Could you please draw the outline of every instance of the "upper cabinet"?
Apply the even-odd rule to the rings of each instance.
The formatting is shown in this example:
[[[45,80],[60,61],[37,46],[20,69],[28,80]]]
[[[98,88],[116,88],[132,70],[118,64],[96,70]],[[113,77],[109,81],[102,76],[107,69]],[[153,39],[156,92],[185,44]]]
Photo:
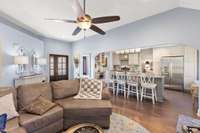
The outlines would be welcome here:
[[[113,53],[112,59],[113,57],[113,65],[120,65],[120,55],[118,54]]]
[[[133,54],[129,54],[129,62],[128,60],[129,64],[130,65],[139,65],[139,54],[137,53]]]

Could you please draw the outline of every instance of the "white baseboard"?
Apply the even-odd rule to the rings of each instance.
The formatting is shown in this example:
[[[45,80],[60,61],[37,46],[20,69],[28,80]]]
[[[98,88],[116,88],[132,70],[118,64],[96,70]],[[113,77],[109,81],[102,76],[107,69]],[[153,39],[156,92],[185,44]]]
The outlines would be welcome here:
[[[200,118],[200,109],[199,107],[197,114]]]

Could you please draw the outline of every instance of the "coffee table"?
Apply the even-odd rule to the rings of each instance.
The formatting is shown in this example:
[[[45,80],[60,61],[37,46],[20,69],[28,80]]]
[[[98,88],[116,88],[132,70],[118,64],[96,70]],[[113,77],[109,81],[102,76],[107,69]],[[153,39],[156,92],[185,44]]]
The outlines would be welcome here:
[[[67,131],[63,132],[64,133],[104,133],[103,129],[97,125],[89,123],[85,123],[83,124],[79,124],[68,129]]]

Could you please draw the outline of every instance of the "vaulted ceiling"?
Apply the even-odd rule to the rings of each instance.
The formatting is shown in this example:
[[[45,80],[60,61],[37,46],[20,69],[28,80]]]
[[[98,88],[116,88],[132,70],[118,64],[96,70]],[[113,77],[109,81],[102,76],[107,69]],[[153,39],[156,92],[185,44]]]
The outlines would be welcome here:
[[[80,39],[84,37],[83,32],[77,36],[72,36],[72,33],[76,26],[75,24],[62,23],[58,23],[47,21],[45,21],[45,18],[71,19],[76,19],[76,16],[72,8],[72,0],[0,0],[0,14],[12,21],[18,25],[42,36],[61,40],[70,41],[75,41]],[[87,0],[87,7],[86,9],[87,13],[94,17],[112,15],[121,15],[121,21],[116,22],[112,23],[104,24],[98,26],[106,31],[147,17],[154,15],[182,6],[187,8],[200,9],[200,0]],[[96,34],[92,31],[87,31],[85,36],[90,36]],[[81,4],[84,1],[79,0]]]

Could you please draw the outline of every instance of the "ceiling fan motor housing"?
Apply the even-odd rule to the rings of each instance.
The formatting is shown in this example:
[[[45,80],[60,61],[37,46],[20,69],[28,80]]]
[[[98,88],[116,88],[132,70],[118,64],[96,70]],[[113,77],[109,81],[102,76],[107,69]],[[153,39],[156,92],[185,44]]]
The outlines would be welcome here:
[[[91,16],[90,16],[86,14],[86,15],[78,17],[77,20],[78,27],[84,30],[86,30],[90,28],[92,24],[92,20]]]

